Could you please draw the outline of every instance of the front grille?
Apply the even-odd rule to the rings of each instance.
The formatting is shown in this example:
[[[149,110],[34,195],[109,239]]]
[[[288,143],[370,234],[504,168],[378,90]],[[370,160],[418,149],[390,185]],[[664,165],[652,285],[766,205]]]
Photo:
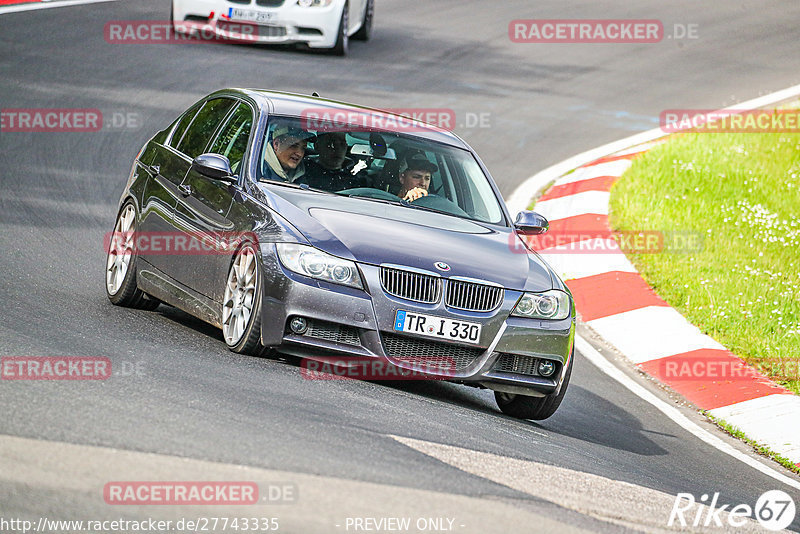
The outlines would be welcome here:
[[[440,300],[441,290],[441,280],[439,277],[388,267],[380,267],[380,279],[382,287],[388,294],[405,299],[422,303],[435,303]]]
[[[304,335],[337,343],[353,345],[361,345],[359,334],[356,328],[349,326],[325,321],[315,320],[308,320],[308,327]]]
[[[480,312],[492,311],[501,305],[504,295],[504,291],[502,287],[488,285],[459,280],[449,279],[446,285],[445,304],[449,307],[461,310]]]
[[[535,357],[509,354],[501,354],[494,366],[493,369],[499,371],[514,373],[533,376],[538,376],[537,365],[538,361]]]
[[[451,344],[398,335],[383,333],[383,345],[387,355],[392,358],[410,364],[431,368],[436,368],[446,371],[461,371],[471,366],[481,355],[485,350],[481,348],[467,347]]]
[[[284,0],[256,0],[256,4],[263,7],[279,7],[283,5],[284,4]]]
[[[251,0],[228,0],[228,2],[237,4],[242,5],[249,5],[251,2]]]

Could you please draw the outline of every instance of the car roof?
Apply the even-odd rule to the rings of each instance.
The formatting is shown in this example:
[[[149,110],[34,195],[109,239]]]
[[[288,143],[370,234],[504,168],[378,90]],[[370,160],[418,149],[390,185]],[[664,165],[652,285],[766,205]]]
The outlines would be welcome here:
[[[259,104],[263,111],[267,111],[272,114],[297,117],[301,117],[310,111],[318,113],[341,111],[357,112],[361,114],[376,115],[385,118],[389,116],[407,121],[408,118],[388,111],[312,96],[259,89],[227,89],[219,92],[231,92],[243,94]],[[471,150],[467,144],[453,132],[426,123],[418,122],[409,133],[415,136],[463,149]],[[385,129],[391,132],[391,127]]]

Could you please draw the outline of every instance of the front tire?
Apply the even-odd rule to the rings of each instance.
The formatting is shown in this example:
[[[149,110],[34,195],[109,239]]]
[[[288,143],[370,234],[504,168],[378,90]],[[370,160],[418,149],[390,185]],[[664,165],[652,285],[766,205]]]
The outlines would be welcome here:
[[[230,350],[237,353],[259,355],[263,350],[260,340],[261,324],[261,284],[260,261],[254,245],[247,243],[236,254],[229,270],[223,301],[222,316],[222,327],[225,340]]]
[[[516,418],[532,420],[543,420],[548,418],[556,412],[560,405],[565,395],[571,376],[574,363],[574,350],[573,350],[566,376],[560,390],[557,394],[553,394],[542,397],[535,397],[513,394],[499,392],[495,391],[495,399],[501,411],[505,414]]]
[[[368,0],[363,19],[361,28],[351,37],[355,40],[363,41],[367,41],[371,38],[374,15],[374,0]]]
[[[129,201],[123,207],[118,215],[114,230],[108,245],[108,249],[105,278],[106,293],[110,301],[115,305],[140,309],[153,310],[159,306],[159,301],[149,297],[139,289],[136,283],[136,263],[137,255],[134,244],[135,240],[137,215],[135,205]]]
[[[330,50],[330,54],[337,56],[343,56],[347,55],[349,48],[349,5],[345,4],[340,21],[336,43]]]
[[[171,27],[173,31],[173,35],[180,33],[177,26],[174,15],[174,2],[171,3],[170,17],[170,21]]]

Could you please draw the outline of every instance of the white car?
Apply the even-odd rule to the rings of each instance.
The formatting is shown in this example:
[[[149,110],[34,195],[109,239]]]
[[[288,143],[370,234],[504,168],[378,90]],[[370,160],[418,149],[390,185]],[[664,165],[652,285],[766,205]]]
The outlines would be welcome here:
[[[374,0],[172,0],[171,22],[177,33],[202,34],[244,42],[281,44],[296,43],[305,43],[311,48],[328,50],[335,55],[346,55],[349,39],[368,40],[371,32],[374,13]]]

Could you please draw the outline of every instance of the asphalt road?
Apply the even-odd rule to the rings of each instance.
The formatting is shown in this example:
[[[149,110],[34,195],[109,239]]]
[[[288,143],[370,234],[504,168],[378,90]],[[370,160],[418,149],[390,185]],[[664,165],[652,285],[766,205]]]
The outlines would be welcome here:
[[[544,423],[520,422],[500,415],[489,392],[443,383],[388,384],[303,380],[295,363],[229,354],[219,331],[168,307],[143,313],[111,306],[103,293],[103,234],[112,228],[116,205],[134,155],[146,139],[199,97],[223,86],[258,87],[308,93],[386,108],[445,108],[455,110],[460,134],[478,151],[506,195],[531,174],[576,153],[658,125],[658,112],[671,108],[711,108],[732,104],[799,83],[800,4],[795,1],[675,2],[515,1],[491,2],[432,0],[410,4],[399,0],[379,0],[373,41],[352,44],[350,57],[339,59],[296,50],[217,44],[108,44],[102,30],[109,20],[167,19],[169,7],[164,1],[137,0],[0,15],[0,105],[4,108],[98,108],[108,120],[129,113],[135,121],[90,133],[0,133],[0,303],[0,356],[107,355],[117,368],[139,371],[100,382],[0,382],[0,509],[2,516],[99,517],[123,512],[102,502],[102,484],[114,474],[142,480],[238,472],[269,480],[280,477],[300,486],[300,505],[265,510],[285,517],[290,532],[345,532],[343,518],[350,514],[457,515],[461,532],[534,532],[558,528],[577,531],[651,530],[666,524],[670,502],[649,510],[647,496],[721,492],[720,504],[754,503],[765,490],[790,488],[708,447],[579,357],[569,392],[559,412]],[[647,44],[511,44],[507,34],[508,22],[519,18],[660,18],[669,34],[674,24],[696,24],[698,38]],[[590,509],[592,498],[608,509],[631,498],[616,481],[633,484],[641,506],[629,506],[628,523]],[[599,495],[582,482],[570,491],[548,493],[566,478],[580,482],[584,473],[604,477]],[[521,483],[495,475],[512,463],[529,476]],[[156,513],[147,507],[124,512],[134,517]],[[486,127],[467,127],[478,116]],[[476,453],[472,468],[460,462]],[[688,409],[687,415],[716,432]]]

